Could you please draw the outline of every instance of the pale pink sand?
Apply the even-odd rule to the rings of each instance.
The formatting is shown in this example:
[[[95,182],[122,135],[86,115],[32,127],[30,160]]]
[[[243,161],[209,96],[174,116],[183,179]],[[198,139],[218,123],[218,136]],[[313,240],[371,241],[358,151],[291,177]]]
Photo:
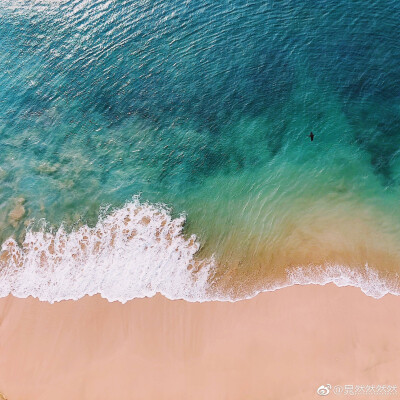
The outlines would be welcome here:
[[[356,288],[339,288],[329,285],[324,287],[312,286],[293,287],[258,295],[255,299],[233,303],[188,303],[184,301],[170,301],[160,296],[149,299],[136,299],[125,304],[111,303],[97,296],[76,301],[66,301],[52,305],[33,299],[18,299],[11,297],[0,300],[0,390],[10,400],[61,400],[188,399],[222,400],[309,399],[320,398],[315,391],[322,384],[340,385],[351,384],[394,384],[400,386],[400,298],[389,296],[379,300],[368,297]],[[348,398],[335,395],[331,393],[328,398]]]

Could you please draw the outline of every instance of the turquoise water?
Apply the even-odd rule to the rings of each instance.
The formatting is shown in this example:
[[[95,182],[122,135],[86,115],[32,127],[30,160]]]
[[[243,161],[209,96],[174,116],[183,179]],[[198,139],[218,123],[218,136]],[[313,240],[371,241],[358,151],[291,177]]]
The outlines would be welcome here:
[[[398,272],[400,256],[400,191],[400,32],[400,3],[392,0],[299,2],[287,1],[163,1],[25,1],[7,0],[0,3],[0,200],[1,242],[12,236],[22,242],[29,223],[37,230],[45,224],[48,229],[58,229],[63,223],[67,232],[86,224],[95,226],[102,208],[118,209],[138,194],[142,203],[163,204],[174,217],[186,214],[185,235],[196,234],[201,246],[199,257],[217,257],[230,281],[262,278],[256,286],[261,289],[266,275],[277,277],[282,269],[294,265],[334,263],[353,266],[371,265],[383,271]],[[22,216],[11,214],[17,204],[23,204]],[[307,136],[312,130],[316,136],[312,143]]]

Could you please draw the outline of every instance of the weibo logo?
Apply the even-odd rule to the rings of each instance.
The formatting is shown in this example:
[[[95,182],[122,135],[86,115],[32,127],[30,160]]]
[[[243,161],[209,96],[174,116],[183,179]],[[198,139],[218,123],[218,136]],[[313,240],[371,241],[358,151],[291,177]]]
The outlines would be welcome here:
[[[321,385],[317,390],[317,394],[321,396],[325,396],[329,394],[330,393],[331,385],[329,384],[325,384],[327,385]]]

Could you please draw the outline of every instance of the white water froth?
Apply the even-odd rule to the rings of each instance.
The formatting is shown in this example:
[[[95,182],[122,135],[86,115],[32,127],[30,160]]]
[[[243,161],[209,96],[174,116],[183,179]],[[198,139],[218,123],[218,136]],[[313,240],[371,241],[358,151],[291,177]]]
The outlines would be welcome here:
[[[385,276],[367,265],[363,268],[355,269],[345,266],[339,265],[317,266],[314,265],[310,266],[304,266],[292,267],[287,270],[285,279],[278,282],[271,282],[260,290],[253,291],[247,296],[234,299],[224,296],[220,294],[208,300],[228,301],[232,302],[251,299],[261,293],[270,292],[298,285],[300,286],[315,285],[325,286],[332,283],[339,287],[346,287],[348,286],[358,288],[365,294],[370,297],[377,299],[381,298],[388,294],[400,296],[400,276],[397,274],[391,277]]]
[[[318,267],[313,266],[307,267],[299,267],[292,269],[288,272],[288,281],[286,286],[315,284],[320,285],[324,285],[332,283],[339,287],[350,286],[360,288],[362,292],[371,297],[378,299],[388,294],[400,295],[399,276],[389,278],[376,270],[367,265],[361,270],[355,269],[340,265],[328,265],[330,266]]]
[[[159,293],[170,299],[184,299],[190,301],[238,301],[226,294],[214,291],[210,286],[211,277],[217,266],[214,258],[195,261],[194,257],[200,246],[195,235],[188,237],[183,236],[184,215],[174,219],[164,207],[140,203],[137,197],[131,203],[103,218],[92,228],[85,226],[68,234],[61,226],[56,233],[42,231],[36,232],[28,230],[24,241],[20,247],[12,237],[2,244],[0,263],[0,298],[10,294],[23,298],[30,296],[52,303],[58,301],[72,299],[76,300],[86,295],[99,294],[110,301],[119,301],[123,303],[134,298],[151,297]],[[285,282],[271,282],[261,293],[295,285],[325,284],[332,283],[338,286],[353,286],[359,288],[367,295],[378,299],[388,294],[400,295],[399,277],[389,279],[368,266],[361,270],[338,265],[289,268]],[[250,298],[261,292],[257,290],[245,298]]]
[[[36,232],[28,231],[21,247],[11,237],[2,246],[2,260],[0,266],[0,298],[10,294],[22,298],[32,296],[44,301],[52,302],[69,299],[78,299],[86,295],[100,294],[110,301],[125,302],[133,298],[150,297],[160,293],[171,299],[181,298],[192,301],[205,300],[209,273],[214,260],[194,261],[193,257],[200,247],[194,235],[186,239],[182,232],[185,220],[183,216],[173,219],[165,208],[147,204],[140,204],[136,198],[133,202],[100,220],[94,228],[83,226],[79,230],[68,233],[61,227],[56,233]]]

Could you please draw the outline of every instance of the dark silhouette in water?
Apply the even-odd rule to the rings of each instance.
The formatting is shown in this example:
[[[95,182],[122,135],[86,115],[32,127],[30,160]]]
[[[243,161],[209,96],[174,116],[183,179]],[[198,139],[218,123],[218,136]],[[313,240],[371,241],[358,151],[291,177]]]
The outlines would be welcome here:
[[[311,139],[312,142],[314,138],[314,134],[311,132],[309,136]]]

